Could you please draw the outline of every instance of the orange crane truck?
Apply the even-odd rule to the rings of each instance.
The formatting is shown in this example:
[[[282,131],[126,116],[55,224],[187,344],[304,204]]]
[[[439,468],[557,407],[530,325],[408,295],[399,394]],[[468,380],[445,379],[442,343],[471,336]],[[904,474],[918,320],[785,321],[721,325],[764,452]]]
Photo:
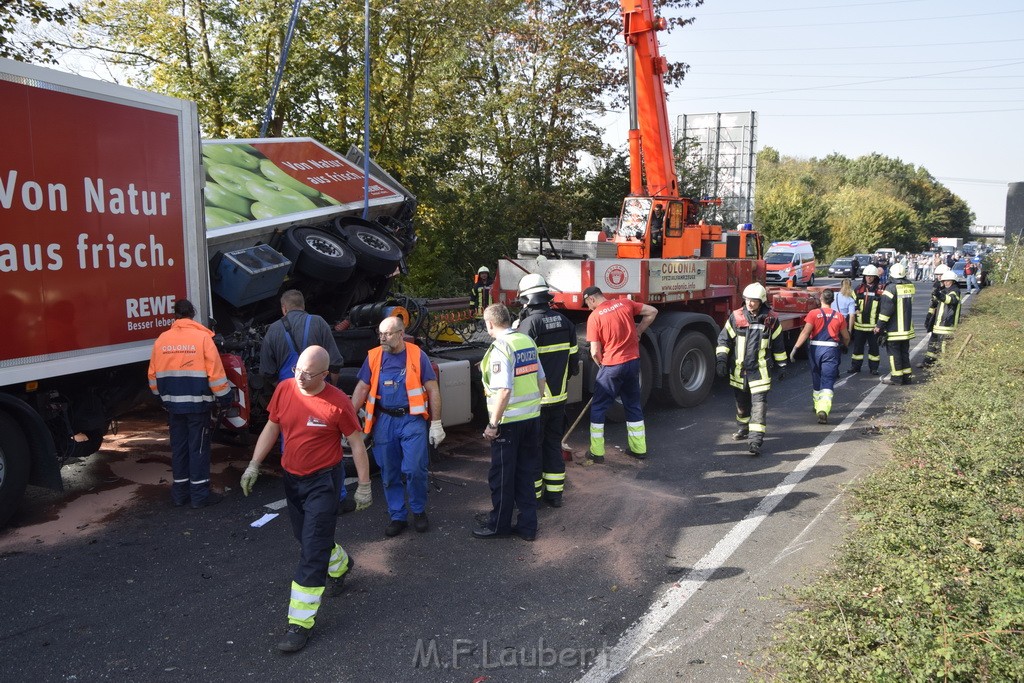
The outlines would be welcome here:
[[[581,293],[589,286],[599,286],[608,298],[625,297],[657,307],[660,313],[641,341],[641,383],[643,404],[656,388],[680,408],[700,404],[710,392],[714,378],[716,338],[730,311],[743,306],[741,293],[750,282],[766,283],[761,235],[753,230],[729,230],[697,220],[701,206],[718,200],[697,201],[680,195],[663,80],[668,62],[660,55],[656,33],[668,26],[664,18],[654,16],[651,0],[621,0],[629,79],[629,114],[630,194],[625,198],[614,229],[600,235],[601,241],[577,240],[547,240],[551,257],[538,239],[520,239],[518,257],[500,260],[494,286],[495,301],[516,304],[520,278],[535,272],[545,276],[555,296],[553,304],[577,322],[583,342],[587,312]],[[800,329],[804,315],[819,304],[814,290],[771,288],[768,301],[791,337]],[[597,369],[590,367],[584,371],[584,383],[590,387]],[[621,419],[621,404],[608,413],[611,419]],[[586,353],[583,362],[592,366]]]

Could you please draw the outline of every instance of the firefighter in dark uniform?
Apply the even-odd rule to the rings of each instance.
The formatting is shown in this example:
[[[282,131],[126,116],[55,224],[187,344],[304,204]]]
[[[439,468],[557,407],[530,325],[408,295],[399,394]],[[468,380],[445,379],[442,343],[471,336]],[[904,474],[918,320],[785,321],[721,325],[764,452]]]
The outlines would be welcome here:
[[[916,289],[914,283],[906,279],[905,267],[896,262],[890,269],[890,282],[883,290],[875,332],[880,333],[884,330],[887,337],[886,344],[890,362],[891,376],[882,378],[883,383],[908,385],[912,383],[912,369],[910,361],[910,342],[915,336],[912,318],[912,305]]]
[[[539,274],[528,274],[519,283],[519,299],[524,305],[516,331],[528,336],[535,341],[546,378],[546,389],[541,402],[541,439],[542,465],[541,478],[536,481],[537,498],[542,499],[553,507],[561,507],[565,480],[565,464],[562,456],[561,445],[565,424],[565,410],[568,394],[568,379],[579,372],[578,346],[575,325],[563,314],[549,307],[553,297],[543,276]]]
[[[924,361],[919,367],[926,367],[932,365],[937,359],[939,353],[944,351],[946,342],[958,326],[961,308],[961,300],[958,283],[954,272],[948,269],[939,276],[938,285],[932,292],[931,303],[925,323],[926,329],[931,333]]]
[[[868,352],[868,367],[871,375],[878,375],[880,362],[879,336],[875,331],[883,288],[880,283],[878,268],[873,265],[867,265],[863,271],[863,281],[855,291],[857,308],[854,319],[851,349],[851,365],[848,372],[853,375],[860,372],[864,359],[864,349],[866,344]]]
[[[492,282],[489,268],[485,266],[480,266],[474,279],[471,296],[477,315],[482,315],[484,310],[491,304],[491,292]]]
[[[731,312],[719,336],[716,352],[718,377],[728,377],[736,399],[736,417],[740,428],[732,435],[735,440],[749,439],[749,452],[756,456],[760,454],[766,430],[767,393],[771,387],[771,375],[769,371],[769,353],[779,370],[778,380],[783,381],[786,375],[787,357],[780,324],[767,305],[767,290],[759,283],[752,283],[743,290],[744,307]],[[732,359],[731,368],[728,361],[731,354]]]

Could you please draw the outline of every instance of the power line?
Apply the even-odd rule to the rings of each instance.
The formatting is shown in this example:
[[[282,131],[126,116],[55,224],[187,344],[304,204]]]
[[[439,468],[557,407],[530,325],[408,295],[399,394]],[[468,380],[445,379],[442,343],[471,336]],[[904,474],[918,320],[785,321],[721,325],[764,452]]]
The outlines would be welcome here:
[[[816,61],[812,64],[805,62],[769,63],[758,61],[757,67],[820,66],[881,66],[894,65],[898,66],[911,65],[960,64],[1013,61],[1018,58],[995,58],[967,60],[963,59],[937,60],[913,61],[896,60],[878,61],[836,62],[826,62]],[[749,66],[745,63],[738,63],[716,64],[712,63],[703,65],[714,68],[742,66]],[[686,48],[676,50],[661,50],[662,54],[668,55],[672,53],[687,54]]]
[[[777,29],[810,28],[836,26],[890,24],[955,19],[963,19],[1022,13],[1024,9],[984,13],[939,16],[935,17],[915,17],[900,19],[886,19],[859,21],[849,21],[808,24],[774,25],[750,26],[708,27],[702,25],[699,30],[703,32],[710,31],[725,31],[756,30],[760,31]]]
[[[851,50],[860,51],[876,49],[897,49],[927,47],[945,47],[966,45],[971,46],[1020,42],[1024,42],[1024,38],[1006,39],[983,41],[951,42],[939,43],[915,44],[881,45],[837,46],[818,47],[764,48],[739,49],[735,48],[704,50],[687,50],[689,54],[722,53],[767,52],[815,51],[826,50]]]
[[[731,12],[700,12],[698,16],[731,16],[743,14],[755,14],[800,11],[800,12],[827,9],[843,9],[855,7],[877,6],[882,5],[887,6],[892,5],[925,2],[930,0],[894,0],[886,2],[873,2],[850,4],[830,5],[799,7],[733,11]]]
[[[912,92],[953,92],[957,93],[971,91],[982,91],[986,92],[993,91],[1024,90],[1024,86],[1007,86],[979,87],[975,88],[958,86],[947,88],[846,88],[843,92],[876,92],[880,93],[891,92],[897,93]],[[736,86],[703,86],[695,85],[691,87],[689,82],[684,82],[683,86],[677,90],[696,91],[723,90],[734,91]]]
[[[943,177],[936,176],[936,179],[951,182],[974,184],[1008,185],[1010,181],[1002,180],[989,180],[965,178]]]
[[[854,117],[858,118],[872,116],[872,117],[881,116],[891,117],[898,116],[933,116],[994,113],[1017,112],[1024,111],[1024,108],[1013,108],[1009,109],[998,109],[951,111],[938,112],[934,111],[924,112],[879,112],[857,113],[815,114],[777,114],[767,113],[762,110],[758,111],[760,117],[772,117],[787,118],[800,117],[831,118]]]

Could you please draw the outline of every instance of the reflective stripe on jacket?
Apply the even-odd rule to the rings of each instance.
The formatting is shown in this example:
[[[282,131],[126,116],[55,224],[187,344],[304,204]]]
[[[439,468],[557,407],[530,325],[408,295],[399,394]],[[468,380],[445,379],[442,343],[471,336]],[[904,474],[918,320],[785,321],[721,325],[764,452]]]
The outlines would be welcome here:
[[[575,374],[572,370],[574,366],[578,368],[578,349],[575,325],[563,314],[546,307],[528,307],[527,313],[518,326],[517,331],[533,339],[537,345],[539,357],[544,368],[546,387],[542,401],[543,406],[564,402],[568,399],[567,387],[568,378]]]
[[[209,409],[215,400],[215,396],[226,396],[230,390],[220,355],[213,341],[213,332],[194,320],[182,318],[174,321],[171,327],[157,338],[152,352],[148,371],[150,390],[160,397],[168,412],[178,414],[203,412]]]
[[[730,385],[743,390],[745,379],[751,393],[767,392],[771,386],[771,377],[768,366],[768,352],[772,352],[773,361],[780,367],[786,367],[787,356],[782,336],[782,330],[777,318],[771,314],[766,306],[762,306],[757,315],[753,316],[743,307],[731,313],[719,336],[716,356],[718,360],[727,360],[732,354],[732,363],[729,375]]]
[[[405,386],[409,401],[409,415],[417,415],[429,420],[426,392],[421,382],[420,353],[420,348],[413,343],[405,342],[406,363]],[[365,406],[366,416],[364,427],[364,432],[370,434],[374,420],[374,412],[377,399],[378,382],[383,361],[383,347],[377,346],[369,351],[367,360],[370,373],[370,384]]]
[[[952,334],[958,325],[961,306],[960,294],[955,286],[949,289],[942,288],[933,294],[933,303],[935,307],[933,333],[945,335]]]
[[[857,305],[854,321],[854,329],[862,331],[872,331],[877,324],[880,300],[879,296],[882,288],[877,280],[874,286],[870,286],[865,282],[858,286],[855,292]]]
[[[492,353],[500,353],[513,369],[513,385],[512,392],[505,410],[501,418],[501,424],[527,420],[540,416],[541,397],[538,372],[539,358],[536,345],[530,337],[517,332],[512,332],[495,339],[481,363],[484,386],[489,414],[493,414],[494,407],[497,401],[497,395],[489,392],[491,369],[490,357]]]
[[[912,319],[912,303],[916,289],[913,283],[905,279],[898,279],[889,283],[883,291],[879,311],[878,326],[887,331],[889,341],[900,341],[913,339],[915,335]]]

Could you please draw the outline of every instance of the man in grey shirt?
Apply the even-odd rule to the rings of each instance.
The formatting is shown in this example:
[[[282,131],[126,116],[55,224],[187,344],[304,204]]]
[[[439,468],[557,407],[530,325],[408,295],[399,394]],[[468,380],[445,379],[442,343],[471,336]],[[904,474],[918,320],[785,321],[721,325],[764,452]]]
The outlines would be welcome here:
[[[283,364],[293,350],[286,338],[289,327],[292,341],[298,355],[308,346],[321,346],[328,351],[330,362],[329,367],[332,383],[336,385],[337,375],[344,362],[333,336],[332,328],[322,317],[306,313],[303,293],[293,289],[283,293],[281,297],[282,319],[270,325],[262,342],[260,365],[260,374],[271,379],[272,384],[276,384]],[[308,319],[308,336],[306,335],[307,317]]]

